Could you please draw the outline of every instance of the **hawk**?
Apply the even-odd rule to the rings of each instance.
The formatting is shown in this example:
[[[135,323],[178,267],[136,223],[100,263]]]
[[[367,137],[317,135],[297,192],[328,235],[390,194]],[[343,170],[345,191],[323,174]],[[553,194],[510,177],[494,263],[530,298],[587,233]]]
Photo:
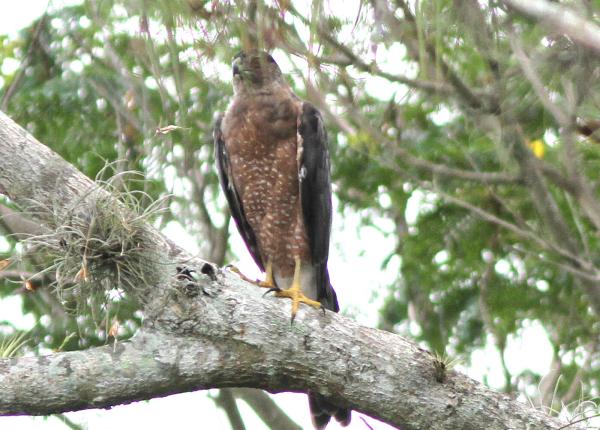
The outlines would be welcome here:
[[[301,303],[338,312],[339,308],[335,292],[331,285],[327,268],[332,212],[329,155],[327,145],[327,136],[320,113],[314,106],[295,95],[272,56],[265,52],[253,51],[236,54],[232,64],[234,97],[225,114],[217,118],[214,131],[216,158],[220,182],[239,232],[258,267],[265,273],[265,280],[258,284],[271,289],[278,296],[292,299],[292,323]],[[325,428],[332,415],[345,426],[350,422],[350,411],[333,405],[318,394],[308,393],[313,423],[317,429]]]

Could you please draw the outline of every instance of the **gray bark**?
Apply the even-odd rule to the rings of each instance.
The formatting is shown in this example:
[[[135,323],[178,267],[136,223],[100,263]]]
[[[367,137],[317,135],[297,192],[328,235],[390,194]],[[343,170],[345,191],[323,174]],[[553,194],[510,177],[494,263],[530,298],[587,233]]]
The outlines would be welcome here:
[[[227,387],[254,387],[274,392],[311,390],[330,397],[333,402],[362,412],[404,429],[559,429],[563,423],[507,396],[493,391],[453,370],[440,370],[439,362],[429,353],[408,340],[388,332],[360,326],[353,320],[331,312],[324,313],[302,306],[292,326],[290,322],[290,302],[272,297],[263,297],[263,290],[245,282],[237,276],[191,256],[148,226],[146,234],[151,235],[152,254],[160,258],[160,274],[151,285],[141,285],[145,317],[144,326],[131,341],[82,351],[57,353],[47,356],[0,360],[0,415],[23,414],[37,415],[109,406],[199,389]],[[0,112],[0,191],[26,211],[46,206],[63,215],[84,217],[94,184],[75,169]],[[178,279],[175,268],[183,264],[199,273],[195,281]],[[43,223],[46,216],[43,211],[34,211],[36,219]]]

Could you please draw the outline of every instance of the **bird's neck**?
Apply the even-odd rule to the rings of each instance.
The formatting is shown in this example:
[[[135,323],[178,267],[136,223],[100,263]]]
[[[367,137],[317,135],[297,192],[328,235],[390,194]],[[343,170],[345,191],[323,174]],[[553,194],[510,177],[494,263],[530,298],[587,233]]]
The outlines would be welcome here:
[[[254,98],[263,96],[266,97],[272,97],[276,95],[280,96],[284,95],[293,94],[293,93],[288,83],[282,80],[279,80],[258,86],[249,85],[240,85],[235,92],[235,98]]]

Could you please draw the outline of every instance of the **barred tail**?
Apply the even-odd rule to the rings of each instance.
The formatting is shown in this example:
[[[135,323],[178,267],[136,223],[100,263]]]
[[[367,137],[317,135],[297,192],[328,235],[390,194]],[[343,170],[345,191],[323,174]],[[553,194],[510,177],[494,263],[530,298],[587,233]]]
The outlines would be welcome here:
[[[351,420],[351,410],[346,408],[341,408],[331,403],[323,396],[317,393],[309,392],[308,397],[312,421],[315,429],[320,430],[324,429],[327,425],[333,416],[342,426],[347,426]],[[323,292],[318,299],[325,308],[336,312],[340,311],[335,291],[331,285],[327,269],[322,271],[324,277],[320,284],[324,287],[319,290]]]

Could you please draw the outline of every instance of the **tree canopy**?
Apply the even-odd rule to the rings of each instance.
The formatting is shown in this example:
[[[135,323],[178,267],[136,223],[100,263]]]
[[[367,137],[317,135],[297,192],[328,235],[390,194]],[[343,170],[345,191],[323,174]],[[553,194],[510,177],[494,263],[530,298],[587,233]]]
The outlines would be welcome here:
[[[113,194],[123,196],[125,204],[160,230],[171,223],[180,224],[197,243],[200,257],[222,266],[233,258],[227,241],[233,231],[214,169],[212,125],[215,112],[225,110],[231,95],[229,62],[238,50],[256,47],[272,51],[296,91],[320,109],[327,121],[335,196],[341,214],[358,213],[363,226],[375,227],[396,243],[393,252],[380,262],[382,269],[398,268],[395,281],[377,293],[385,301],[379,316],[380,328],[411,337],[424,347],[469,369],[475,352],[492,344],[500,360],[503,385],[493,387],[510,394],[521,394],[551,414],[593,414],[597,406],[580,399],[594,399],[599,391],[600,236],[600,129],[599,2],[434,0],[404,1],[311,2],[151,1],[85,1],[79,5],[51,9],[17,35],[0,35],[0,63],[18,62],[18,67],[0,67],[0,110]],[[79,266],[64,266],[64,249],[40,252],[48,228],[28,221],[9,198],[0,197],[0,277],[0,297],[18,296],[36,322],[23,349],[38,354],[51,350],[72,351],[105,344],[116,335],[123,341],[135,333],[142,321],[138,300],[123,292],[128,273],[118,274],[111,288],[81,297],[77,284],[85,275]],[[505,361],[506,346],[532,324],[542,328],[553,350],[550,373],[511,372]],[[14,336],[11,323],[0,318],[4,333]],[[368,258],[370,244],[360,251]]]

